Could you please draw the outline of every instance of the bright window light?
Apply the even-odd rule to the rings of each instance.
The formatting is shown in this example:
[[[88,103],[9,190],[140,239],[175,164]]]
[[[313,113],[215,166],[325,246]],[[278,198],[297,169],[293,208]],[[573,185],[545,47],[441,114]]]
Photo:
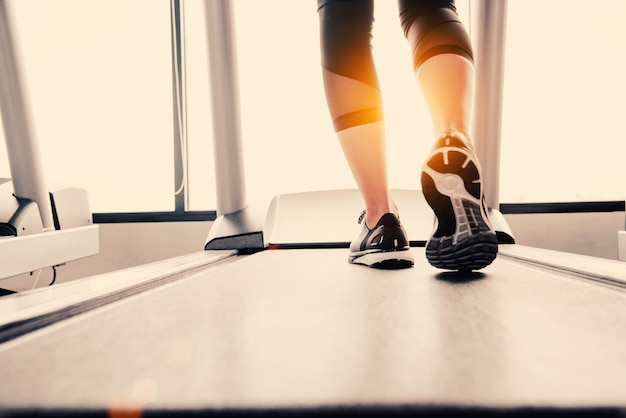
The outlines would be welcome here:
[[[186,84],[188,159],[188,168],[189,210],[214,210],[216,206],[216,193],[213,146],[212,115],[209,63],[204,4],[203,0],[183,0],[183,7],[185,32]]]
[[[167,0],[18,0],[11,3],[36,135],[41,146],[47,182],[87,188],[93,212],[169,211],[174,209],[174,184],[170,6]],[[621,21],[626,5],[622,0],[606,0],[600,8],[590,8],[583,0],[508,1],[507,38],[502,139],[500,200],[505,203],[625,199],[622,128],[620,124],[626,104],[626,61],[620,58],[626,31]],[[315,1],[275,0],[269,3],[255,0],[234,0],[233,5],[248,201],[266,204],[275,194],[356,187],[333,131],[324,96],[320,64],[318,16]],[[423,98],[413,76],[410,50],[400,28],[395,1],[377,1],[374,34],[374,52],[384,97],[391,187],[401,189],[419,189],[420,167],[435,137]],[[184,0],[185,19],[189,210],[216,209],[210,91],[203,0]],[[471,28],[469,1],[456,1],[462,20]],[[10,177],[5,150],[0,146],[0,177]]]
[[[56,184],[82,187],[88,190],[92,212],[173,210],[174,192],[172,139],[173,133],[170,22],[168,1],[138,0],[105,0],[95,1],[73,0],[22,0],[11,2],[14,17],[13,24],[22,63],[23,76],[28,92],[36,136],[40,145],[46,180],[51,188]],[[3,165],[0,176],[10,177],[8,166]]]
[[[623,44],[626,34],[623,17],[626,13],[626,3],[621,0],[607,0],[597,4],[602,7],[590,7],[588,2],[581,0],[527,0],[508,2],[508,23],[507,32],[500,190],[502,202],[530,202],[622,200],[626,197],[626,166],[623,162],[626,139],[622,123],[626,106],[626,63]]]

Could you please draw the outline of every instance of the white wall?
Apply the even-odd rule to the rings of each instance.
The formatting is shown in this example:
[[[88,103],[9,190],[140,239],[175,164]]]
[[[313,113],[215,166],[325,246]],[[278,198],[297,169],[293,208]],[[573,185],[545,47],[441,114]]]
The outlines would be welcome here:
[[[624,212],[606,213],[537,214],[527,214],[505,215],[507,221],[514,234],[518,244],[603,258],[612,259],[618,259],[617,231],[624,230],[625,220]]]

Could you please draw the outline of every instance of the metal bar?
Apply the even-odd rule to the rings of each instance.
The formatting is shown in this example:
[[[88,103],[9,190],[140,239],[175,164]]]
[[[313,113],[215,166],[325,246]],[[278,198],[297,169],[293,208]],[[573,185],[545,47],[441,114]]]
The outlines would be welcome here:
[[[211,81],[215,159],[216,186],[217,192],[217,216],[239,212],[247,206],[240,126],[239,97],[233,23],[231,13],[231,3],[227,0],[205,0],[205,6]]]
[[[172,62],[172,75],[174,144],[175,212],[185,212],[188,206],[188,188],[187,165],[188,161],[187,152],[187,123],[186,100],[185,55],[184,24],[184,14],[181,0],[170,0],[171,26]]]
[[[479,160],[481,164],[483,181],[487,207],[499,209],[499,185],[501,128],[506,22],[507,0],[475,0],[472,4],[472,34],[475,50],[475,65],[476,77],[472,136],[475,142]]]
[[[37,203],[42,220],[43,230],[54,230],[54,224],[49,194],[46,188],[41,157],[29,116],[29,108],[22,84],[19,58],[15,45],[11,27],[10,11],[6,0],[0,0],[0,105],[11,174],[16,197],[32,200]]]

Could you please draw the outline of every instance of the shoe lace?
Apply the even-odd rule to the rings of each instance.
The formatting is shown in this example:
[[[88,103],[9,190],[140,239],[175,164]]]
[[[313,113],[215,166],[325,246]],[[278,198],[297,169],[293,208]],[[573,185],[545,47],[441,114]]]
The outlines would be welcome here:
[[[358,219],[358,224],[361,224],[363,221],[366,215],[366,210],[363,210],[360,215]]]

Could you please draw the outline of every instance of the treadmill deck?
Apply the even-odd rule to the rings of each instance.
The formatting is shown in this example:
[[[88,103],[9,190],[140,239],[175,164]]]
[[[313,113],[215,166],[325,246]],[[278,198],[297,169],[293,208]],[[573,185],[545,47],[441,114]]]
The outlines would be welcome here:
[[[103,306],[17,338],[0,345],[0,404],[6,410],[112,410],[137,408],[148,411],[311,408],[409,406],[417,408],[435,406],[494,408],[567,408],[626,407],[626,293],[621,289],[607,286],[503,256],[480,272],[467,275],[438,271],[427,264],[423,248],[412,248],[417,262],[412,269],[383,271],[347,263],[347,249],[268,250],[198,269],[177,280]]]

